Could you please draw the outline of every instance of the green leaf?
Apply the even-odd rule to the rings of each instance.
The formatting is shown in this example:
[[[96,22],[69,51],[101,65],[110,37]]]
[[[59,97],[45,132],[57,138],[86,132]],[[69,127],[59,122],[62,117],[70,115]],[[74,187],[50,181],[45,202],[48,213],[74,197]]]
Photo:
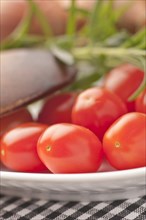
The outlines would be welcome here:
[[[76,10],[77,14],[78,14],[86,18],[90,15],[90,14],[89,10],[84,9],[79,7],[76,7]]]
[[[69,36],[73,36],[75,34],[76,30],[76,11],[77,13],[76,6],[76,0],[71,0],[71,5],[69,11],[69,16],[67,26],[66,34]]]
[[[95,43],[96,38],[98,33],[97,34],[98,27],[100,23],[98,22],[99,20],[99,16],[101,8],[102,3],[103,5],[103,0],[100,1],[96,0],[96,2],[92,12],[89,19],[89,27],[88,25],[89,29],[89,37],[93,43],[94,41]]]
[[[86,29],[88,30],[89,34],[90,35],[88,35],[91,40],[92,43],[99,42],[106,40],[109,37],[116,33],[117,33],[117,31],[116,24],[118,19],[122,14],[121,9],[113,10],[113,4],[114,0],[105,1],[103,0],[97,0],[94,7],[90,17],[89,22]]]
[[[139,47],[137,46],[141,45],[140,48],[142,49],[146,49],[146,29],[145,27],[143,28],[138,32],[134,35],[128,38],[128,39],[120,46],[125,48],[134,47]]]
[[[118,47],[118,46],[123,44],[130,36],[126,31],[121,31],[119,34],[119,32],[114,34],[114,35],[111,36],[106,39],[105,40],[104,42],[103,40],[102,46],[109,47]]]
[[[78,80],[68,88],[70,88],[70,90],[79,90],[86,89],[92,86],[93,82],[94,84],[96,80],[97,82],[101,77],[101,75],[96,73],[93,73]]]
[[[38,3],[36,3],[32,0],[27,0],[29,4],[29,5],[33,11],[34,11],[37,18],[41,26],[42,30],[44,33],[46,37],[52,36],[53,34],[51,29],[51,25],[50,27],[49,22],[44,14],[37,4]]]
[[[17,41],[21,40],[24,36],[26,36],[29,31],[33,15],[34,11],[35,10],[29,9],[28,12],[27,16],[24,17],[24,18],[20,24],[15,30],[12,34],[13,35],[11,35],[14,40]]]

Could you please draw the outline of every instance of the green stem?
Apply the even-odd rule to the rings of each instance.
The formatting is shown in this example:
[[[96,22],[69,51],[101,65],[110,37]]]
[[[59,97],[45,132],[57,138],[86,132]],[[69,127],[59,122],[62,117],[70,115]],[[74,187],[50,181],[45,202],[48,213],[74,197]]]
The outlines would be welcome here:
[[[145,88],[146,90],[146,67],[145,61],[144,59],[144,63],[142,59],[141,62],[143,66],[144,72],[144,76],[143,80],[141,84],[135,92],[130,96],[129,101],[132,101],[136,99]]]
[[[146,90],[146,79],[145,77],[142,83],[139,87],[134,93],[135,94],[132,94],[128,100],[128,101],[132,101],[136,99],[145,88]]]
[[[18,26],[4,42],[2,42],[1,46],[1,50],[8,49],[12,47],[12,48],[15,47],[15,48],[20,47],[21,43],[27,35],[30,28],[31,22],[34,12],[33,8],[31,8],[33,7],[29,8],[28,13],[20,23]]]
[[[146,51],[133,48],[134,49],[128,49],[128,50],[125,48],[111,48],[97,47],[95,48],[86,47],[82,48],[74,48],[72,51],[72,53],[77,60],[81,60],[89,57],[92,56],[96,57],[100,55],[118,56],[123,57],[121,56],[125,56],[129,55],[128,56],[132,55],[133,57],[133,55],[138,56],[146,56]]]
[[[66,34],[69,36],[71,36],[75,34],[76,28],[76,0],[72,0],[71,3],[70,10],[69,11],[69,15],[67,27]]]
[[[103,0],[100,1],[96,0],[93,10],[93,11],[90,16],[89,27],[89,36],[91,40],[92,43],[95,41],[98,34],[97,31],[99,28],[98,29],[99,22],[96,22],[100,19],[98,19],[100,12],[101,7],[103,3]]]
[[[146,29],[144,28],[141,29],[141,30],[134,35],[132,36],[124,42],[121,46],[121,47],[128,48],[132,46],[138,45],[141,44],[142,46],[142,43],[144,47],[144,44],[146,48],[146,39],[145,41],[146,33]]]
[[[28,12],[28,13],[27,17],[26,15],[23,21],[22,19],[22,21],[18,27],[12,34],[12,38],[16,40],[17,41],[21,40],[24,36],[26,36],[30,28],[31,22],[33,15],[34,12],[31,8]]]
[[[52,32],[51,28],[46,17],[39,7],[38,6],[33,0],[27,0],[30,6],[35,12],[35,14],[41,26],[42,30],[46,36],[47,37],[48,37],[53,35]]]

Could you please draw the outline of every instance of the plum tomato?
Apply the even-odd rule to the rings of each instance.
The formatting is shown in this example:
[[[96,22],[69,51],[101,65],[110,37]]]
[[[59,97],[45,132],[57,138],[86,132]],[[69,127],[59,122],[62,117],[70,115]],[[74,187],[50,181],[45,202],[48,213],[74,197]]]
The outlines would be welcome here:
[[[110,164],[115,168],[120,170],[127,169],[131,169],[146,166],[146,115],[142,113],[138,113],[134,112],[133,113],[129,113],[123,116],[114,123],[107,131],[104,136],[103,141],[103,146],[104,152]]]
[[[91,88],[86,90],[79,95],[73,107],[72,114],[72,120],[74,124],[80,125],[89,129],[93,132],[94,132],[101,140],[105,132],[112,123],[122,115],[127,113],[127,109],[126,106],[119,97],[110,91],[107,90],[103,88],[98,87],[96,88]]]
[[[87,129],[83,127],[71,124],[62,123],[60,124],[52,125],[43,133],[38,142],[38,146],[37,148],[39,157],[50,171],[54,173],[88,173],[97,171],[102,161],[102,153],[103,151],[101,143],[94,133]]]
[[[133,102],[128,101],[128,99],[136,90],[139,87],[143,80],[144,76],[144,72],[135,66],[134,66],[131,64],[123,64],[113,69],[108,73],[106,78],[105,81],[105,85],[104,83],[105,88],[109,89],[113,92],[117,94],[126,104],[129,112],[134,111],[135,107]]]
[[[18,110],[7,115],[3,116],[0,117],[0,137],[7,131],[10,129],[11,129],[20,124],[28,122],[32,122],[33,120],[31,115],[27,109],[25,108],[21,108],[23,109]]]
[[[77,94],[72,92],[73,93],[62,93],[56,94],[50,97],[45,103],[40,113],[38,118],[38,122],[48,124],[50,125],[58,123],[71,123],[71,113],[73,105],[77,96]]]
[[[138,97],[135,102],[135,108],[136,112],[138,112],[145,113],[146,115],[146,90],[144,90]]]
[[[47,170],[45,166],[41,161],[38,156],[37,151],[37,142],[40,136],[45,130],[48,126],[41,124],[31,122],[33,123],[28,123],[22,124],[12,129],[7,132],[2,136],[0,144],[1,144],[1,160],[4,165],[8,168],[15,171],[24,172],[39,172]]]

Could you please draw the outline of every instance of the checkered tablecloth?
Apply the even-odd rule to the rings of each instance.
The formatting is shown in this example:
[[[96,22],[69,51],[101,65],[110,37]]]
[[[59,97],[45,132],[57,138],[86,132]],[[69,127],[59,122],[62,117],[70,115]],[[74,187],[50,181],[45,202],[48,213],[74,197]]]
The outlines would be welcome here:
[[[15,197],[11,197],[3,195],[2,194],[0,202],[0,220],[46,220],[97,220],[146,220],[146,195],[145,197],[126,200],[122,200],[106,202],[64,202],[50,201],[35,199],[30,199]]]

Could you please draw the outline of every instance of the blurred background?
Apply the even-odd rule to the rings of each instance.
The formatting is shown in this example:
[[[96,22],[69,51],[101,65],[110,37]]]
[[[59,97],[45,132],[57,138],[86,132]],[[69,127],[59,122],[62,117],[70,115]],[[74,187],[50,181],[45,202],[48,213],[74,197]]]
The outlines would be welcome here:
[[[0,8],[0,31],[1,29],[0,38],[1,41],[5,40],[14,30],[22,20],[26,16],[28,15],[28,0],[0,0],[1,7]],[[71,0],[34,0],[45,15],[47,19],[48,23],[51,27],[54,34],[57,35],[61,35],[65,33],[67,23],[68,19],[68,9],[71,3]],[[116,0],[114,3],[114,8],[115,10],[120,7],[127,5],[128,9],[122,16],[119,20],[118,25],[117,23],[118,28],[127,28],[130,32],[134,33],[146,24],[146,0]],[[88,10],[89,11],[93,9],[96,0],[76,0],[76,3],[79,8]],[[34,34],[42,34],[42,30],[37,20],[34,15],[31,23],[30,32]],[[85,23],[87,20],[81,17],[77,17],[77,29],[80,29]],[[106,3],[109,0],[105,0]],[[103,0],[98,0],[101,1]]]

